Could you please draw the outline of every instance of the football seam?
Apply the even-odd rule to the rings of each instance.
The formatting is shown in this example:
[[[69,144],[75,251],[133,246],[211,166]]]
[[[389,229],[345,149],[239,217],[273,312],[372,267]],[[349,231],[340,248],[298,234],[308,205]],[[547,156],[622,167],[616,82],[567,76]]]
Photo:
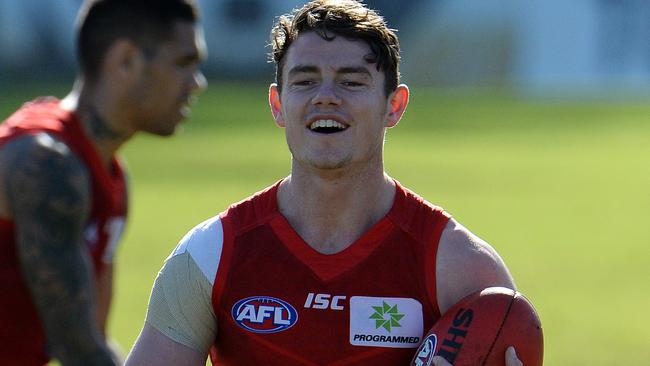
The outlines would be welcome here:
[[[481,366],[485,366],[486,363],[494,348],[507,319],[510,311],[519,292],[515,292],[515,293],[512,297],[505,314],[494,339],[487,353],[485,358],[481,364]]]

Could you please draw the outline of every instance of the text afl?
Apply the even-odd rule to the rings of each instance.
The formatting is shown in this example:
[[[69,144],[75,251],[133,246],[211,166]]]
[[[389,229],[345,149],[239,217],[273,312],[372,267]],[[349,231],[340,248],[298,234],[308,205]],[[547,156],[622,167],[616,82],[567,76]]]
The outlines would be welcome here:
[[[233,319],[238,325],[247,330],[258,333],[271,333],[283,331],[295,325],[298,320],[298,314],[296,310],[292,305],[285,301],[277,298],[266,296],[255,296],[242,299],[235,303],[232,308],[231,314]]]

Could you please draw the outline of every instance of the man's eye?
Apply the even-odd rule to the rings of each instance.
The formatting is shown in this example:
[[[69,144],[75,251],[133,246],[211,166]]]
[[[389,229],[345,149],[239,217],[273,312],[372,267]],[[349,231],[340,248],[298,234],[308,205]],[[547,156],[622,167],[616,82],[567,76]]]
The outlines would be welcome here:
[[[343,84],[344,85],[348,87],[359,87],[364,85],[364,84],[359,82],[353,81],[344,81]]]
[[[314,82],[311,80],[298,80],[293,82],[293,85],[298,86],[308,86],[313,84]]]
[[[199,59],[198,59],[194,57],[183,57],[176,60],[176,64],[183,67],[188,66],[192,66],[197,65],[200,63]]]

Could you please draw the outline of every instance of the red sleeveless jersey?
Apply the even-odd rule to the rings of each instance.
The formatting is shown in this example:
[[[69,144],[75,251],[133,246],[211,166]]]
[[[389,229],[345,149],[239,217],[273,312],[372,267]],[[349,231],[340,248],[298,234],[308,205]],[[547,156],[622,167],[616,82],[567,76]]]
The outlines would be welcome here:
[[[122,168],[117,159],[112,159],[110,171],[104,167],[98,153],[82,129],[80,123],[74,114],[58,107],[59,101],[54,98],[42,98],[26,104],[0,125],[0,147],[10,140],[22,135],[46,132],[63,141],[86,166],[92,181],[92,203],[90,216],[84,234],[84,238],[91,255],[96,276],[102,271],[104,264],[112,256],[114,248],[121,234],[127,210],[126,187]],[[44,332],[27,288],[22,278],[16,251],[14,224],[12,220],[0,218],[0,290],[3,294],[0,298],[0,365],[42,365],[48,361]]]
[[[213,288],[212,301],[218,324],[217,337],[210,353],[213,365],[374,365],[408,365],[424,334],[440,316],[436,296],[435,260],[440,236],[450,217],[441,208],[432,205],[397,183],[394,203],[389,213],[349,247],[339,253],[328,255],[317,252],[301,239],[278,210],[276,198],[277,184],[231,207],[221,215],[224,237],[220,261]]]

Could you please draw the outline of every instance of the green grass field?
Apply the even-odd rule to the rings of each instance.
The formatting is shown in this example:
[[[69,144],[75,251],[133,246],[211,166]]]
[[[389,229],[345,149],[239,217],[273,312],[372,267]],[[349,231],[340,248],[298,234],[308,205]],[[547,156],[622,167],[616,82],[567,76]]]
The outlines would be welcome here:
[[[521,290],[534,302],[542,320],[545,333],[545,365],[650,365],[650,324],[645,315],[650,307],[650,194],[650,124],[650,104],[638,102],[574,102],[523,100],[507,94],[465,93],[414,88],[411,104],[402,123],[388,133],[386,147],[386,171],[434,203],[442,205],[469,228],[492,244],[506,260]],[[131,216],[126,237],[119,251],[115,302],[109,331],[127,350],[133,343],[142,325],[151,284],[164,259],[187,230],[230,204],[287,175],[290,160],[282,130],[275,126],[266,107],[266,86],[241,86],[212,83],[210,91],[203,95],[183,133],[170,139],[139,136],[123,150],[131,172]],[[6,116],[26,97],[45,92],[61,95],[65,88],[18,90],[1,102],[0,116]]]

